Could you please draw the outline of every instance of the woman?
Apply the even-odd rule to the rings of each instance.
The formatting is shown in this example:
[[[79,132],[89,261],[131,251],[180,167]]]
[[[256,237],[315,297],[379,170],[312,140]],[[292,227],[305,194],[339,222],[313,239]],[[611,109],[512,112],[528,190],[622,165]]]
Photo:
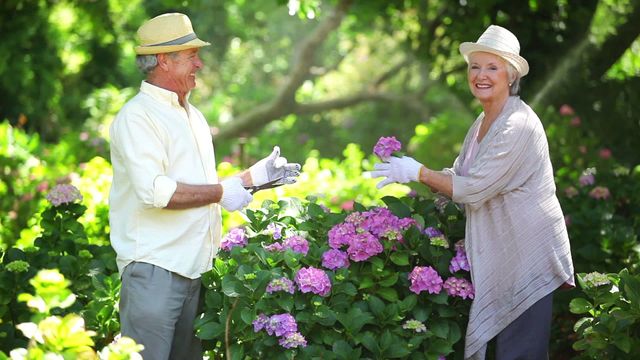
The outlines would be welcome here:
[[[545,132],[535,112],[517,96],[520,78],[526,75],[529,69],[527,61],[519,55],[520,46],[516,36],[506,29],[492,24],[475,43],[467,42],[460,45],[460,51],[468,64],[468,84],[472,93],[480,102],[484,110],[468,131],[461,151],[452,168],[441,171],[432,170],[409,157],[393,157],[387,162],[376,165],[372,177],[385,177],[377,187],[394,182],[418,181],[464,205],[466,216],[466,234],[465,245],[475,289],[475,298],[471,308],[465,344],[465,358],[484,359],[488,342],[495,338],[496,359],[546,359],[551,325],[552,297],[553,291],[562,286],[574,286],[574,276],[569,243],[563,215],[555,191],[554,177]]]

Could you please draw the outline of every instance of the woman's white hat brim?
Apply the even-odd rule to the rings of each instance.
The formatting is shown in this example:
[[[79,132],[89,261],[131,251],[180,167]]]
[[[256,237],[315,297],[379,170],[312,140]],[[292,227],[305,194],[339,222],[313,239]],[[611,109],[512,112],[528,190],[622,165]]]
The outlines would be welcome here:
[[[459,50],[468,64],[468,57],[470,53],[477,52],[486,52],[494,54],[501,57],[513,65],[518,72],[521,78],[528,74],[529,70],[528,62],[524,58],[517,54],[510,52],[506,52],[494,49],[496,48],[483,45],[473,42],[465,42],[460,45]]]

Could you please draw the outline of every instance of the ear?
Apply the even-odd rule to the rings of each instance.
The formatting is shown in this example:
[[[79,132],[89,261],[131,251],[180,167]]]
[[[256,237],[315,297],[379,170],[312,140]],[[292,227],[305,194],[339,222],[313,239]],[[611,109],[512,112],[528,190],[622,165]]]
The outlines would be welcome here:
[[[158,67],[161,69],[165,71],[168,70],[169,66],[168,62],[170,61],[169,56],[165,53],[161,53],[156,55],[158,63]]]

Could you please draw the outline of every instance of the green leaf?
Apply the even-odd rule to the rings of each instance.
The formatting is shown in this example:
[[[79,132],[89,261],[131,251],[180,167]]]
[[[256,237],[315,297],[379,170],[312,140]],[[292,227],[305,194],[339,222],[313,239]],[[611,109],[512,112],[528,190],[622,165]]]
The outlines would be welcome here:
[[[370,332],[366,332],[361,336],[360,340],[361,342],[364,346],[366,348],[370,351],[375,355],[379,355],[381,351],[378,345],[378,342],[375,336]]]
[[[380,288],[376,293],[384,299],[390,302],[394,302],[398,301],[398,295],[397,291],[393,288]]]
[[[409,256],[407,252],[403,251],[398,251],[400,252],[395,252],[391,254],[390,258],[393,263],[400,266],[404,266],[409,265]]]
[[[228,274],[223,277],[222,282],[222,290],[225,295],[229,297],[237,297],[241,296],[244,292],[242,283],[231,275]]]
[[[196,330],[196,336],[203,340],[212,340],[221,336],[224,332],[225,328],[222,324],[215,322],[208,322]]]
[[[410,217],[412,212],[410,207],[405,204],[399,199],[395,197],[390,196],[386,196],[382,198],[382,200],[393,214],[401,218]]]
[[[378,284],[383,287],[388,287],[392,286],[396,284],[398,280],[398,274],[399,273],[395,272],[391,274],[384,279],[379,281]]]
[[[406,297],[399,303],[401,313],[402,312],[404,312],[411,311],[415,306],[417,304],[418,298],[415,294],[411,294]]]
[[[385,308],[385,304],[384,303],[381,299],[373,295],[369,297],[368,301],[369,307],[374,314],[378,317],[382,314]]]
[[[624,352],[628,354],[630,352],[631,348],[631,341],[629,337],[627,335],[623,334],[617,334],[614,339],[613,341],[614,345]]]
[[[583,298],[576,298],[571,300],[569,307],[571,312],[575,314],[580,314],[589,313],[592,309],[593,311],[593,306],[590,302]]]
[[[243,308],[241,312],[241,318],[245,324],[250,325],[256,317],[256,314],[254,309],[250,308]]]
[[[358,333],[365,324],[373,323],[374,317],[368,312],[363,312],[360,308],[354,307],[347,313],[337,317],[338,321],[344,326],[346,331],[350,334],[354,334]]]
[[[449,332],[449,325],[447,321],[443,320],[437,320],[433,322],[432,322],[429,328],[434,335],[438,337],[443,339],[447,339]]]

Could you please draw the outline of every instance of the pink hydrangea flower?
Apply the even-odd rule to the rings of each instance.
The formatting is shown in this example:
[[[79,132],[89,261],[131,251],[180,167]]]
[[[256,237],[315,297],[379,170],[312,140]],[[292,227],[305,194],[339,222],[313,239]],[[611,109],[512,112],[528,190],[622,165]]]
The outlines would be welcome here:
[[[375,145],[373,150],[374,154],[384,161],[390,157],[393,153],[400,150],[402,145],[394,136],[389,137],[381,137]]]
[[[593,174],[584,174],[580,176],[579,181],[580,185],[583,186],[593,185],[595,182],[595,178]]]
[[[567,104],[563,104],[560,108],[559,111],[560,115],[566,116],[570,116],[575,114],[574,110],[571,106]]]
[[[469,263],[464,248],[456,248],[456,256],[453,257],[450,262],[449,271],[452,273],[462,270],[466,271],[470,271]]]
[[[306,293],[310,292],[322,296],[327,296],[331,290],[331,283],[326,273],[320,269],[312,267],[306,267],[300,269],[295,276],[295,281],[301,292]]]
[[[293,294],[295,291],[294,282],[289,279],[285,277],[274,279],[270,281],[266,288],[266,292],[270,294],[279,291],[284,291]]]
[[[570,121],[570,125],[574,127],[579,127],[581,124],[581,118],[578,116],[574,116]]]
[[[612,154],[611,150],[607,148],[604,148],[600,150],[599,153],[600,158],[605,159],[605,160],[611,158]]]
[[[589,196],[595,199],[601,200],[605,200],[609,198],[610,196],[610,192],[608,188],[607,187],[599,186],[594,187],[589,193]]]
[[[322,266],[328,269],[333,270],[340,268],[348,268],[349,264],[348,254],[340,250],[335,249],[331,249],[323,253],[322,258]]]
[[[46,196],[46,198],[52,205],[57,206],[64,204],[72,203],[78,201],[82,201],[83,198],[79,190],[74,186],[70,184],[57,184]]]
[[[578,190],[574,187],[572,186],[570,186],[566,188],[564,192],[565,192],[565,196],[568,198],[572,198],[579,194]]]
[[[437,271],[430,266],[417,266],[411,272],[408,277],[411,283],[410,288],[411,291],[417,294],[421,293],[423,291],[427,291],[431,294],[438,294],[442,289],[443,280],[442,279],[437,272]]]
[[[240,228],[233,228],[222,238],[220,246],[222,250],[228,251],[237,246],[242,247],[247,246],[248,242],[244,229]]]
[[[463,299],[473,299],[475,295],[473,285],[468,280],[463,278],[449,277],[444,283],[443,287],[446,291],[449,296],[457,296]]]
[[[383,247],[379,240],[370,233],[366,232],[364,233],[360,233],[351,238],[347,251],[350,259],[356,262],[364,261],[375,255],[379,254],[383,251]]]
[[[308,241],[304,238],[298,235],[294,235],[284,240],[283,245],[283,249],[289,249],[297,253],[301,253],[305,255],[307,254],[309,249],[309,245]]]

